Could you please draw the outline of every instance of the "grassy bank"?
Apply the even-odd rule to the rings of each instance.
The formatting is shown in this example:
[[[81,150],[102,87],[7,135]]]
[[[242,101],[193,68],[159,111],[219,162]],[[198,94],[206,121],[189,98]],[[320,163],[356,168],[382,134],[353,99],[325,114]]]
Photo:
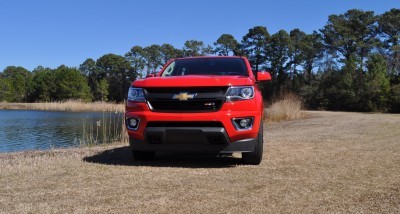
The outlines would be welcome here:
[[[64,111],[83,112],[81,111],[90,112],[101,112],[105,111],[110,112],[124,112],[124,104],[119,104],[103,102],[96,102],[90,103],[78,101],[72,101],[58,102],[31,103],[12,103],[0,102],[0,109],[15,110],[33,110],[56,111]]]
[[[161,154],[152,162],[133,162],[128,145],[93,147],[45,151],[0,154],[0,212],[11,213],[189,213],[400,213],[400,140],[400,115],[347,113],[333,112],[307,112],[310,116],[305,119],[293,120],[267,124],[264,129],[266,142],[264,149],[264,160],[260,166],[246,166],[240,164],[240,155],[224,157]]]

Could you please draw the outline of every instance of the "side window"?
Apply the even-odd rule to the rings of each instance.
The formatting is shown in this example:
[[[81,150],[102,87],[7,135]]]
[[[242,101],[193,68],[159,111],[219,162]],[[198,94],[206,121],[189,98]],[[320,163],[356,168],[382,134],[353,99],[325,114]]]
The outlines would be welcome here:
[[[175,62],[172,62],[164,71],[162,75],[163,77],[170,76],[171,76],[174,70],[175,64]]]

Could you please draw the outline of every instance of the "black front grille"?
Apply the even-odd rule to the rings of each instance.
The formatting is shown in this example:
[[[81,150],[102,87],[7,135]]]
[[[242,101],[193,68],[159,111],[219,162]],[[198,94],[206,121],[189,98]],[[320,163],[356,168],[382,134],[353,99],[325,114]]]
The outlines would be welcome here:
[[[220,109],[226,98],[226,93],[227,87],[199,87],[197,88],[147,88],[144,90],[145,96],[149,104],[152,111],[167,112],[208,112],[217,111]],[[179,98],[175,98],[173,97],[181,94],[190,95],[195,95],[192,99],[191,97],[186,100],[179,100]]]
[[[150,104],[152,107],[154,111],[217,111],[220,109],[222,102],[221,100],[216,100],[218,101],[212,100],[205,100],[207,101],[202,100],[200,101],[151,101]]]

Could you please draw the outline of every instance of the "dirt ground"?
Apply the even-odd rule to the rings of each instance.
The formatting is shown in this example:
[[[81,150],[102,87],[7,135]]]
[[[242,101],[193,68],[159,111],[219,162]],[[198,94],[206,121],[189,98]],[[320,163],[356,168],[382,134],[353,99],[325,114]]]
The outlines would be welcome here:
[[[240,154],[236,154],[232,157],[216,157],[210,156],[161,154],[154,162],[134,162],[129,149],[126,145],[110,147],[99,147],[57,150],[42,152],[29,152],[0,154],[0,213],[193,213],[364,213],[400,213],[400,115],[329,112],[307,112],[308,117],[304,119],[275,123],[268,123],[265,127],[265,135],[264,160],[260,166],[249,166],[241,165]]]

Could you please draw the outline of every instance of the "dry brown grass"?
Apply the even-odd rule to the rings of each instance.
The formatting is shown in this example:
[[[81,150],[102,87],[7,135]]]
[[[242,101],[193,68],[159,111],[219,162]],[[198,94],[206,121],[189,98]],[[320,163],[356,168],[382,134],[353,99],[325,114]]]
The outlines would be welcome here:
[[[57,111],[72,111],[76,112],[78,111],[97,112],[101,112],[105,111],[110,112],[124,112],[124,104],[120,104],[101,102],[97,102],[89,103],[80,101],[70,100],[71,101],[57,102],[33,103],[10,103],[0,102],[0,109],[10,109],[19,110],[23,109],[30,110],[34,110]]]
[[[132,160],[129,148],[125,145],[109,147],[100,147],[34,152],[0,154],[0,212],[5,213],[205,213],[400,213],[400,115],[327,112],[309,112],[310,118],[267,124],[265,128],[265,137],[264,160],[260,166],[249,166],[241,165],[239,155],[232,157],[208,157],[192,155],[178,155],[162,154],[153,162],[136,162]]]
[[[288,94],[283,95],[281,99],[279,99],[270,106],[267,107],[266,112],[266,116],[268,121],[274,122],[278,122],[284,120],[291,120],[300,118],[304,117],[304,113],[301,111],[302,107],[302,102],[299,97],[293,94],[288,93]]]

